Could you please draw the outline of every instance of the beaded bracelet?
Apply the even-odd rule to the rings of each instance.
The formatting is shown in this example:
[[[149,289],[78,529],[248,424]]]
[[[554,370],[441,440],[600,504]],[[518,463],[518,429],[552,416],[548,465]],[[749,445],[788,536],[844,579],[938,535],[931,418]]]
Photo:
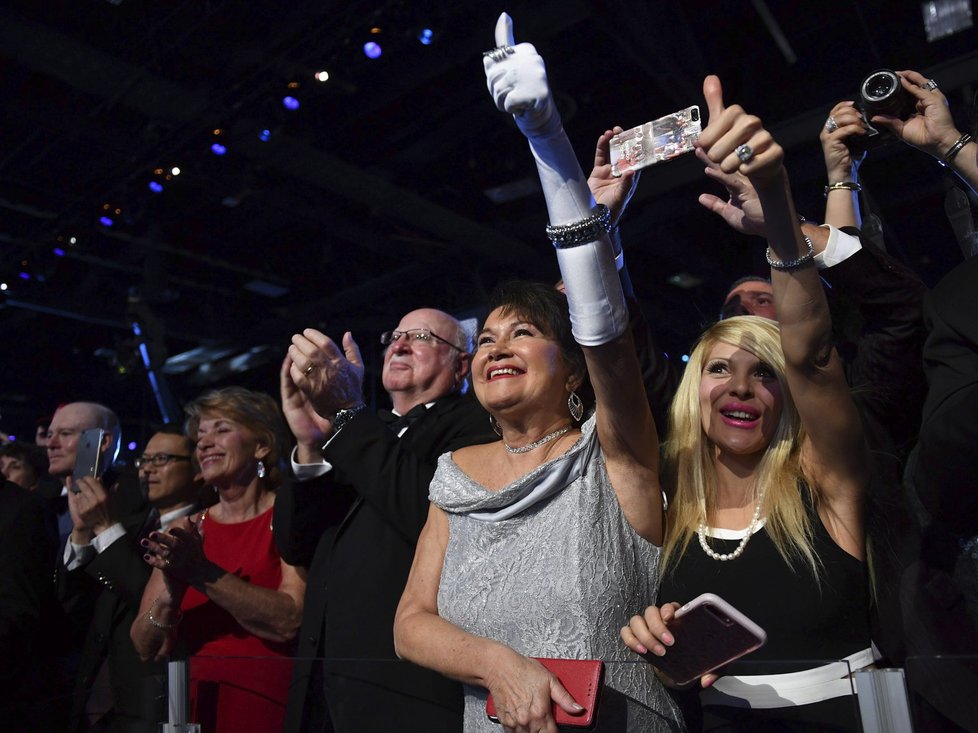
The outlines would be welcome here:
[[[946,167],[949,167],[951,163],[963,147],[964,147],[974,139],[971,134],[966,133],[961,135],[939,162]]]
[[[782,271],[789,271],[797,269],[810,262],[813,261],[815,255],[813,241],[808,237],[803,234],[803,238],[808,248],[807,253],[795,259],[781,261],[773,258],[770,246],[766,250],[766,259],[769,266],[774,269]]]
[[[157,628],[164,630],[171,630],[177,627],[182,619],[183,614],[179,612],[177,614],[175,620],[172,624],[165,624],[161,622],[154,617],[153,612],[156,608],[160,599],[158,596],[152,603],[147,613],[147,619],[150,624]]]
[[[558,249],[575,247],[595,241],[603,234],[610,230],[611,211],[606,205],[597,203],[590,216],[576,222],[560,225],[550,225],[546,226],[546,232],[554,247]]]
[[[862,188],[858,182],[850,181],[841,181],[839,182],[831,183],[825,186],[824,191],[824,195],[826,199],[830,191],[837,190],[845,190],[853,192],[861,192]]]

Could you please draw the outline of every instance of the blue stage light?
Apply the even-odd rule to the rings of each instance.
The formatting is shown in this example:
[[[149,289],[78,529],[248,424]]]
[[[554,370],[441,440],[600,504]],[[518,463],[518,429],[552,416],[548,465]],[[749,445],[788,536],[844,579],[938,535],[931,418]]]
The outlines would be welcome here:
[[[300,106],[299,100],[291,96],[287,96],[282,99],[283,106],[287,109],[291,111],[297,110]]]
[[[150,181],[148,186],[151,191],[155,193],[161,193],[163,190],[163,185],[156,181]]]
[[[366,56],[371,59],[375,59],[381,56],[382,52],[381,46],[377,43],[373,41],[370,41],[364,44],[363,49]]]
[[[683,354],[680,360],[684,363],[688,363],[689,359],[690,358],[688,354]]]
[[[53,254],[54,254],[59,257],[64,257],[65,255],[65,251],[61,248],[56,246],[53,250]]]
[[[106,227],[110,227],[114,225],[114,220],[106,216],[102,216],[98,219],[100,224]]]
[[[31,277],[29,273],[22,271],[18,273],[19,278],[26,281],[31,279]]]
[[[128,443],[128,450],[131,451],[135,451],[137,447],[137,443],[134,441],[132,441]]]
[[[419,42],[424,45],[429,45],[432,43],[434,34],[432,30],[424,27],[421,31],[418,36]]]
[[[271,131],[268,129],[264,129],[259,132],[258,137],[262,142],[268,141],[271,136]]]
[[[211,146],[211,151],[216,155],[221,156],[226,155],[227,149],[224,145],[215,142]]]

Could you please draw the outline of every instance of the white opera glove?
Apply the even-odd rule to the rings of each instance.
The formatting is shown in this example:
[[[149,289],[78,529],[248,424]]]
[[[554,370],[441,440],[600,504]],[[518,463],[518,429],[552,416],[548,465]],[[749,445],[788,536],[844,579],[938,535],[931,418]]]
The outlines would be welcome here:
[[[544,61],[531,43],[514,44],[511,16],[502,12],[497,22],[495,33],[497,48],[511,48],[513,53],[505,55],[498,61],[489,56],[483,57],[488,89],[498,109],[513,114],[517,125],[527,138],[547,137],[562,133],[561,122],[550,92]]]
[[[562,225],[581,221],[592,215],[595,204],[584,173],[563,128],[549,89],[544,61],[530,43],[515,44],[511,17],[502,12],[495,27],[496,48],[512,47],[513,53],[499,53],[483,57],[488,87],[498,108],[513,115],[518,126],[527,138],[537,166],[551,224]],[[568,299],[573,334],[580,344],[591,346],[607,343],[623,333],[627,327],[628,316],[611,244],[607,233],[595,241],[566,249],[557,249],[557,256]]]

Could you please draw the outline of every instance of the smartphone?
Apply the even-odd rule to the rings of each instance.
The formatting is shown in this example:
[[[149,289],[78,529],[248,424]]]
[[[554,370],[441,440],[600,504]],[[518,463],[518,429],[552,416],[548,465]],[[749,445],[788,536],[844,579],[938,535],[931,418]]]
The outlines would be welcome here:
[[[692,151],[696,137],[700,134],[702,128],[699,107],[694,105],[622,132],[613,137],[610,144],[612,175],[619,178],[626,170],[637,170],[669,160]]]
[[[673,619],[667,625],[675,640],[674,645],[666,648],[666,655],[659,657],[650,653],[647,657],[650,661],[678,685],[685,685],[718,668],[759,648],[767,641],[764,630],[728,603],[714,594],[706,592],[678,609]]]
[[[93,428],[83,431],[80,435],[74,468],[72,474],[73,481],[86,477],[100,477],[103,471],[101,447],[105,432],[100,428]]]

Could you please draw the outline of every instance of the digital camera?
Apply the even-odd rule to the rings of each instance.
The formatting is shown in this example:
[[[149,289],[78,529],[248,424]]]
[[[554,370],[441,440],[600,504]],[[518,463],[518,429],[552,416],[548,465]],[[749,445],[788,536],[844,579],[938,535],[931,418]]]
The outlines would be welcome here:
[[[883,128],[874,126],[870,119],[876,115],[886,115],[905,120],[914,114],[916,109],[916,99],[902,85],[899,77],[893,70],[881,69],[870,73],[860,85],[857,105],[867,126],[866,134],[849,137],[847,144],[853,151],[866,151],[893,141],[892,135]]]

